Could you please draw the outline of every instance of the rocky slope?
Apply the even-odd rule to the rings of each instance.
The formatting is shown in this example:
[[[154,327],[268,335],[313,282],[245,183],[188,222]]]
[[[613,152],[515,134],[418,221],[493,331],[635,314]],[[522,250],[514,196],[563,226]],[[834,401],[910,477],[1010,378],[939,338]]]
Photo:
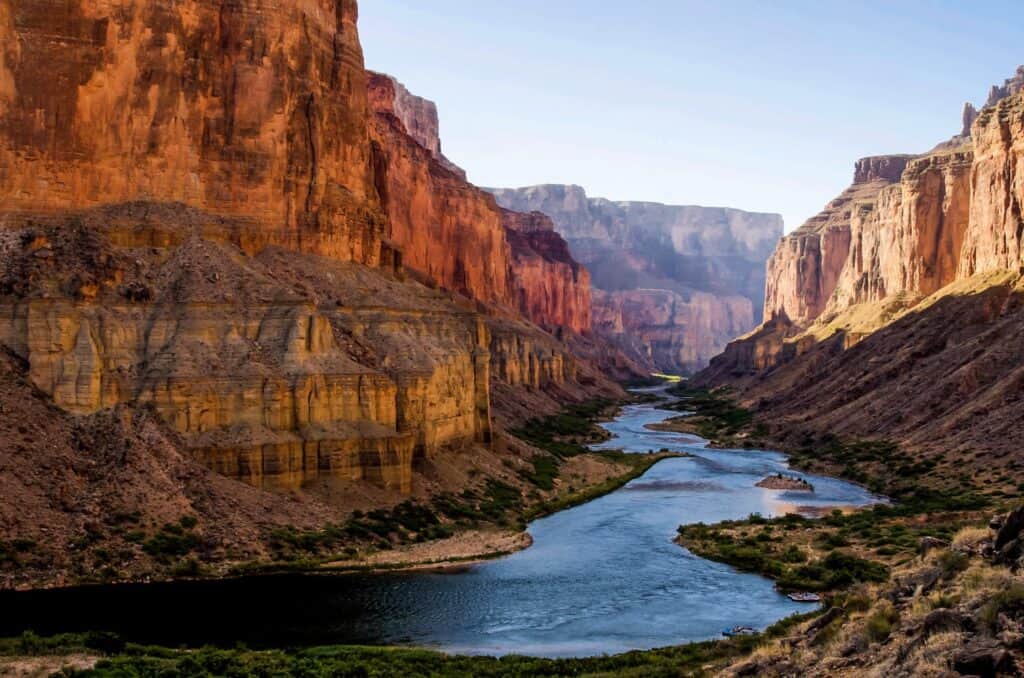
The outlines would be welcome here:
[[[1017,206],[1024,196],[1015,171],[1024,130],[1024,94],[1007,93],[976,115],[970,135],[921,156],[888,163],[892,173],[859,172],[855,185],[818,220],[782,240],[769,268],[768,322],[757,331],[731,344],[696,381],[703,384],[733,383],[779,429],[894,438],[916,448],[992,455],[1000,466],[1017,458],[1006,442],[1024,434],[1017,411],[1021,394],[1019,336],[1021,326],[1022,220]],[[832,257],[822,256],[826,233],[837,246]],[[795,242],[812,243],[797,257]]]
[[[783,227],[778,215],[754,214],[729,209],[662,205],[650,203],[619,202],[587,197],[582,187],[547,185],[518,189],[491,189],[503,207],[521,211],[537,210],[551,216],[557,230],[567,239],[573,256],[589,268],[595,290],[594,317],[597,332],[649,368],[672,372],[690,372],[703,366],[731,338],[754,327],[763,299],[763,264]]]

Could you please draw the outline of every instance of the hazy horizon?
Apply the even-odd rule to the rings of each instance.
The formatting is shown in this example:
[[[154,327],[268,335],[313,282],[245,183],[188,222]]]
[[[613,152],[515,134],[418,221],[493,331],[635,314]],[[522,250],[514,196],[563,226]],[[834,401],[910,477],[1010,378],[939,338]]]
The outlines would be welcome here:
[[[856,159],[871,155],[923,152],[958,132],[963,102],[982,104],[991,84],[1001,84],[1024,59],[1014,48],[1024,33],[1011,18],[1024,13],[1020,6],[1005,1],[967,7],[951,1],[867,2],[821,6],[807,0],[774,3],[649,0],[631,4],[597,5],[579,0],[556,3],[528,0],[515,4],[435,0],[428,7],[413,0],[365,0],[360,5],[360,30],[368,68],[393,74],[414,93],[438,102],[444,152],[480,186],[517,187],[541,184],[578,184],[591,196],[613,200],[712,206],[782,214],[790,232],[849,184]]]

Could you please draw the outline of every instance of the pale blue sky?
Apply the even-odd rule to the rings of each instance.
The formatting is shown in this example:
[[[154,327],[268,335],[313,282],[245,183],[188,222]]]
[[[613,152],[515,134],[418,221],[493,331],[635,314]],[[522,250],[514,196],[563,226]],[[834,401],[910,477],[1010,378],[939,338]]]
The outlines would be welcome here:
[[[865,155],[923,151],[959,131],[962,102],[982,102],[991,84],[1004,81],[1024,59],[1024,2],[928,0],[842,2],[838,0],[515,0],[361,0],[360,29],[368,67],[394,75],[416,93],[439,103],[443,149],[480,186],[520,186],[541,183],[577,183],[595,197],[723,206],[782,213],[790,231],[849,184],[854,160]]]

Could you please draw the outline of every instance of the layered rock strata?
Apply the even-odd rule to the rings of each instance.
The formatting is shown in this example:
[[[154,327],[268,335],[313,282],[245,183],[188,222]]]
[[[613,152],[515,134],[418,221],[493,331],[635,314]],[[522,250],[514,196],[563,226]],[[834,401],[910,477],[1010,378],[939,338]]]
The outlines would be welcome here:
[[[878,156],[859,160],[855,167],[853,184],[839,196],[826,205],[825,209],[792,233],[782,237],[768,261],[766,277],[764,320],[783,315],[797,324],[802,324],[817,318],[824,310],[837,286],[839,278],[850,252],[852,220],[872,211],[882,189],[898,180],[911,156]]]
[[[764,285],[764,261],[782,231],[782,220],[776,215],[746,213],[738,210],[613,201],[590,197],[578,186],[545,185],[518,189],[490,189],[505,208],[521,211],[536,210],[550,215],[558,232],[567,239],[573,257],[588,267],[593,281],[595,330],[649,370],[690,372],[703,366],[731,338],[752,328],[760,314]]]
[[[126,3],[43,0],[26,3],[3,1],[0,5],[0,200],[6,221],[19,212],[53,212],[134,201],[174,201],[237,220],[231,238],[250,255],[270,244],[373,266],[380,261],[387,228],[377,198],[367,121],[367,81],[356,26],[356,0],[306,0],[268,5],[254,0],[231,2],[136,0]]]
[[[284,3],[135,0],[128,2],[0,2],[0,341],[26,362],[28,378],[59,406],[81,417],[119,406],[152,410],[187,452],[210,468],[258,485],[301,486],[321,477],[365,480],[390,489],[409,492],[416,464],[443,450],[489,443],[492,345],[502,374],[523,389],[563,384],[581,369],[564,345],[492,338],[482,313],[516,318],[520,310],[552,330],[586,331],[590,321],[585,272],[550,232],[509,230],[492,196],[474,187],[441,153],[436,107],[387,78],[364,70],[353,0],[306,0]]]
[[[592,298],[589,272],[571,256],[567,243],[555,230],[550,218],[540,212],[522,213],[502,209],[502,221],[512,254],[511,281],[514,303],[521,312],[539,324],[553,330],[565,329],[581,334],[590,332]]]
[[[1021,273],[1024,269],[1024,219],[1019,208],[1024,195],[1017,173],[1024,131],[1024,93],[1001,93],[975,117],[968,137],[908,160],[897,178],[889,174],[873,196],[852,202],[832,229],[850,242],[838,267],[829,266],[834,287],[823,302],[820,285],[804,286],[800,273],[823,268],[815,258],[812,266],[789,256],[793,235],[783,239],[772,261],[790,263],[770,269],[787,294],[768,294],[775,311],[760,329],[732,343],[695,381],[701,385],[732,384],[771,421],[792,430],[853,436],[888,436],[919,448],[980,449],[1011,455],[1007,442],[1023,435],[1015,410],[1020,390]],[[866,184],[858,181],[850,192],[866,192]]]
[[[441,154],[436,109],[432,103],[414,96],[388,75],[370,74],[370,98],[375,113],[373,133],[378,154],[378,184],[382,202],[390,220],[392,243],[402,251],[403,263],[444,287],[489,305],[516,310],[545,328],[560,328],[578,332],[588,332],[590,307],[588,272],[570,256],[562,238],[539,216],[513,213],[499,208],[491,195],[467,182],[464,174]]]
[[[414,462],[443,447],[489,440],[489,335],[473,312],[457,310],[442,294],[411,282],[400,282],[356,265],[271,247],[252,258],[233,245],[182,233],[182,214],[177,209],[135,205],[76,215],[76,226],[61,224],[5,233],[4,265],[0,274],[0,340],[28,363],[30,379],[58,405],[80,415],[126,403],[152,407],[202,463],[222,473],[262,485],[265,479],[295,487],[323,473],[409,491]],[[156,248],[148,226],[158,214],[170,219],[182,240]]]

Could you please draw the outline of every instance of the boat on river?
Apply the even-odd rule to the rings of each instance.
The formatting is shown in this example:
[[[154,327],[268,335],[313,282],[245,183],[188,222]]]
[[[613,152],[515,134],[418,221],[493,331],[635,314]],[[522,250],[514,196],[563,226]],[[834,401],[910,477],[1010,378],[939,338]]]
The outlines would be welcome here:
[[[795,602],[804,603],[816,603],[821,602],[821,597],[819,594],[808,592],[795,592],[787,594],[789,599]]]
[[[757,630],[752,627],[740,625],[727,628],[722,630],[722,635],[729,637],[747,635],[752,635],[757,633]]]

